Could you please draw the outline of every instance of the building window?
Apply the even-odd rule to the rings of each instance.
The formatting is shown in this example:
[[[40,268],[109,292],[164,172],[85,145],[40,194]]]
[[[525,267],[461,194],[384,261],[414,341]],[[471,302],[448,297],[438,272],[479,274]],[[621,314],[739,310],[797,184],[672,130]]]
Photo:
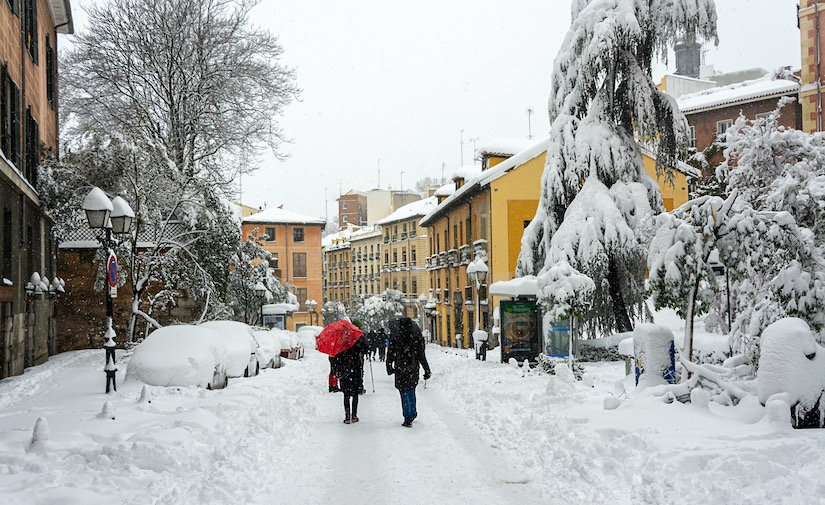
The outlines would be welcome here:
[[[342,210],[347,210],[348,206],[348,202],[346,201],[342,201]]]
[[[304,242],[305,237],[304,236],[304,228],[294,228],[293,231],[293,241],[296,242]]]
[[[770,117],[771,113],[772,112],[764,112],[766,113],[762,113],[756,114],[755,118],[758,120],[761,119],[766,119]]]
[[[306,253],[293,253],[293,277],[300,278],[307,278],[307,257]]]
[[[413,279],[412,282],[412,293],[414,296],[417,292],[418,291],[417,286],[417,280]]]
[[[25,0],[25,16],[24,23],[25,25],[26,47],[34,63],[38,64],[38,44],[37,21],[37,0]]]
[[[269,227],[265,228],[265,233],[266,241],[275,241],[276,239],[276,229],[273,227]]]
[[[716,127],[717,140],[723,140],[723,136],[732,125],[732,122],[729,118],[728,120],[718,121],[717,120]]]
[[[2,245],[2,250],[0,250],[2,259],[2,276],[9,279],[12,278],[12,235],[13,219],[11,209],[4,207],[3,212]]]
[[[696,147],[696,133],[695,126],[690,125],[692,126],[689,126],[688,139],[688,145],[691,149]]]
[[[7,0],[7,3],[12,12],[16,15],[20,14],[19,13],[19,0]]]
[[[271,268],[275,269],[279,269],[279,257],[278,253],[272,253],[269,260],[269,264]]]
[[[342,222],[344,223],[348,223],[348,216],[344,215],[342,217]]]
[[[39,128],[38,124],[31,115],[31,108],[29,107],[26,112],[25,133],[25,153],[24,174],[27,180],[34,185],[36,177],[36,169],[39,162]]]
[[[7,66],[4,65],[0,79],[0,147],[8,160],[19,169],[20,165],[20,96],[19,89],[8,73]]]
[[[57,109],[56,86],[56,52],[51,48],[49,36],[47,34],[46,39],[46,85],[47,101],[52,109]]]
[[[415,248],[413,248],[411,252],[411,261],[413,264],[417,264],[417,249]]]
[[[298,307],[302,309],[305,307],[305,303],[307,299],[307,288],[297,288],[295,293],[297,298],[298,306]]]

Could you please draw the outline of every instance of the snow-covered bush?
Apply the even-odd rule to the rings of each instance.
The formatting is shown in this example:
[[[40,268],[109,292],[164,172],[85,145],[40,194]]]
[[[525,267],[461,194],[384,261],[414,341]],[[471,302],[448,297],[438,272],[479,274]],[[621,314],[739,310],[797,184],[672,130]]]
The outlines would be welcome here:
[[[825,348],[817,344],[809,326],[805,321],[797,318],[786,318],[777,321],[768,326],[762,334],[761,353],[758,374],[759,401],[766,406],[773,396],[778,396],[790,406],[792,415],[792,424],[796,427],[825,427]]]
[[[558,357],[548,356],[544,354],[539,354],[536,369],[551,375],[556,375],[557,371],[556,366],[561,365],[569,371],[570,367],[568,358],[564,357]],[[573,374],[576,380],[581,380],[585,372],[584,368],[578,360],[574,360],[573,365]]]

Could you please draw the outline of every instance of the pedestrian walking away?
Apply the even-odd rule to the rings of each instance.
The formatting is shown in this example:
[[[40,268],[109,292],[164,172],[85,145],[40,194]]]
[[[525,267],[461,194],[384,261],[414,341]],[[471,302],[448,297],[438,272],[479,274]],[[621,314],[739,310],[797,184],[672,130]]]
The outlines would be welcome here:
[[[402,426],[410,428],[417,415],[416,395],[415,390],[419,381],[420,368],[424,368],[424,381],[430,379],[431,371],[425,353],[425,343],[420,329],[416,323],[409,318],[401,318],[390,321],[390,342],[386,360],[387,373],[394,376],[395,387],[399,390],[402,406],[402,412],[404,419]]]
[[[343,423],[348,424],[359,422],[357,414],[359,395],[365,392],[363,385],[363,357],[365,353],[366,345],[362,337],[351,348],[330,358],[333,370],[338,380],[338,386],[344,395],[344,405],[345,417]]]

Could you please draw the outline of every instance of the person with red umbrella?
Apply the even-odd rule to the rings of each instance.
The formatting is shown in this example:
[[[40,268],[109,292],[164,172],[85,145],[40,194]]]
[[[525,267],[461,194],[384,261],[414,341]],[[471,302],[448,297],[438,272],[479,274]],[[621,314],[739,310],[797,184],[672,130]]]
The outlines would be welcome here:
[[[363,333],[358,327],[345,320],[339,320],[325,327],[318,336],[317,340],[318,350],[329,355],[333,373],[338,377],[338,386],[344,395],[345,424],[355,423],[359,421],[357,414],[358,404],[358,396],[363,392],[363,357],[366,351],[367,347],[362,337]]]

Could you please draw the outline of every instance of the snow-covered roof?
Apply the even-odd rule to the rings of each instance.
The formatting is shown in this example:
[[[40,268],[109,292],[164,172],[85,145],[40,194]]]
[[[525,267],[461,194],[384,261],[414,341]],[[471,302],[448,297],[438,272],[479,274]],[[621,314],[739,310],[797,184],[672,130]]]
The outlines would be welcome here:
[[[517,278],[507,281],[498,281],[490,285],[489,291],[492,296],[506,296],[510,297],[525,296],[537,296],[538,291],[537,276],[528,275],[523,277]]]
[[[697,179],[701,177],[701,171],[698,169],[679,160],[674,168],[678,171],[688,176],[693,177]],[[641,152],[645,155],[655,160],[657,159],[656,155],[650,150],[644,146],[640,144],[638,144]]]
[[[306,215],[280,208],[270,208],[244,218],[242,223],[281,224],[317,224],[321,225],[325,224],[325,219]]]
[[[489,169],[482,172],[474,178],[466,182],[462,187],[457,189],[440,204],[421,219],[421,226],[426,226],[427,222],[449,208],[455,201],[459,201],[463,195],[468,194],[473,190],[477,190],[502,176],[514,168],[527,162],[546,152],[550,141],[550,136],[539,141],[535,141],[525,149],[513,156]]]
[[[371,234],[373,235],[381,233],[375,231],[374,227],[358,227],[348,223],[346,228],[322,238],[322,248],[326,251],[331,251],[350,247],[350,240],[361,237],[365,237]]]
[[[685,95],[677,99],[680,110],[684,113],[696,112],[733,104],[776,97],[791,93],[799,93],[800,86],[797,82],[783,79],[775,79],[769,74],[762,78],[709,89]]]
[[[460,178],[466,180],[471,179],[479,175],[482,171],[481,165],[466,165],[459,168],[451,175],[451,179],[454,180]]]
[[[48,0],[48,5],[55,23],[55,32],[63,34],[73,34],[74,32],[70,0]]]
[[[375,225],[384,225],[426,215],[427,214],[438,205],[437,198],[433,196],[428,198],[416,201],[408,204],[400,208],[386,217],[376,222]]]
[[[455,184],[450,184],[443,185],[434,192],[434,196],[438,197],[439,196],[443,196],[447,197],[455,192]]]
[[[476,157],[481,157],[485,155],[497,155],[509,157],[514,155],[528,148],[535,141],[524,139],[516,139],[501,138],[497,139],[493,139],[481,145],[476,151]]]

